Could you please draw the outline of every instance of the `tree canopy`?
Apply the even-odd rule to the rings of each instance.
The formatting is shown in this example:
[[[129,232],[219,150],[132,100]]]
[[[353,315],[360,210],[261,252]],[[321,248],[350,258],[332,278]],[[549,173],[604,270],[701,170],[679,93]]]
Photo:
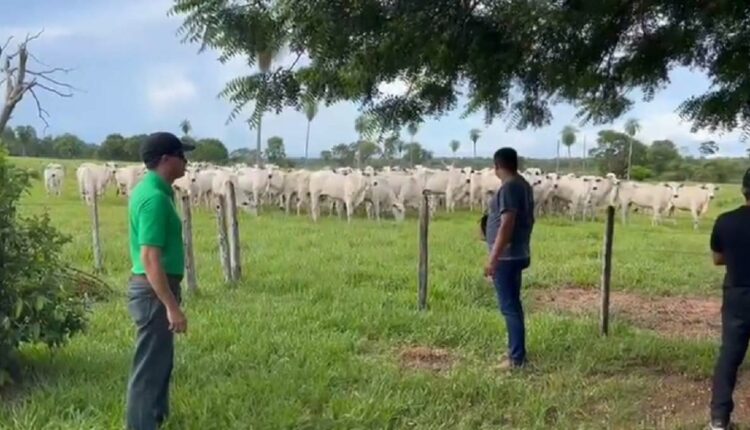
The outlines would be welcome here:
[[[185,17],[181,30],[184,40],[217,49],[223,61],[240,54],[253,66],[268,40],[283,41],[292,59],[292,67],[279,66],[264,73],[239,77],[229,83],[224,93],[237,107],[236,114],[249,103],[254,103],[256,122],[262,112],[291,106],[299,109],[302,95],[308,94],[328,104],[344,100],[358,101],[387,123],[407,123],[456,109],[460,93],[466,96],[465,112],[483,111],[488,122],[505,115],[516,128],[549,125],[552,105],[562,102],[576,105],[581,123],[605,124],[627,112],[633,104],[632,89],[639,89],[647,101],[669,82],[669,70],[684,66],[705,73],[713,85],[702,94],[686,99],[678,111],[697,128],[750,130],[750,56],[746,32],[749,2],[664,0],[637,2],[619,0],[575,1],[415,0],[403,2],[324,0],[175,0],[172,12]],[[398,79],[406,83],[406,93],[395,95],[381,93],[379,85]]]

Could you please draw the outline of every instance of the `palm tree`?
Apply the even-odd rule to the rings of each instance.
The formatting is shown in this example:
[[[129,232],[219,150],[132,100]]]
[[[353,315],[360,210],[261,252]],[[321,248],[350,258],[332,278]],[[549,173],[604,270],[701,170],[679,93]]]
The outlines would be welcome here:
[[[367,137],[368,138],[371,133],[373,125],[374,125],[371,117],[365,114],[358,117],[355,121],[355,130],[359,136],[359,140],[357,144],[356,159],[357,164],[357,168],[361,168],[361,154],[360,147]]]
[[[419,128],[419,125],[415,122],[410,122],[407,127],[407,131],[411,137],[410,141],[410,145],[413,145],[415,142],[415,136],[418,132]],[[408,151],[410,161],[410,165],[413,165],[413,151]]]
[[[188,136],[192,130],[192,126],[188,119],[184,119],[180,124],[180,128],[182,131],[184,136]]]
[[[481,135],[481,131],[478,129],[471,129],[470,132],[470,139],[473,143],[473,156],[476,160],[477,155],[476,152],[476,144],[479,139]]]
[[[272,39],[266,44],[266,48],[256,53],[257,62],[259,70],[265,77],[270,70],[272,64],[277,55],[281,52],[283,44],[282,40],[276,40]],[[257,156],[256,163],[262,168],[262,151],[261,147],[262,137],[261,129],[263,112],[260,112],[257,123],[257,131],[256,152]]]
[[[631,140],[629,144],[628,158],[627,171],[627,179],[630,180],[631,174],[632,157],[633,149],[633,142],[636,135],[640,131],[641,127],[637,119],[633,118],[629,118],[626,122],[624,126],[625,133],[630,136]]]
[[[450,146],[451,152],[452,150],[454,161],[455,159],[457,150],[458,150],[460,146],[460,142],[457,140],[451,140],[449,144]]]
[[[303,101],[303,106],[308,123],[307,126],[306,138],[305,147],[305,163],[307,165],[308,157],[310,130],[311,123],[317,114],[318,110],[318,105],[317,100],[312,98],[308,98]]]
[[[570,125],[566,125],[561,132],[561,143],[567,147],[569,163],[569,169],[571,166],[571,148],[576,142],[576,134],[578,131],[576,128]]]

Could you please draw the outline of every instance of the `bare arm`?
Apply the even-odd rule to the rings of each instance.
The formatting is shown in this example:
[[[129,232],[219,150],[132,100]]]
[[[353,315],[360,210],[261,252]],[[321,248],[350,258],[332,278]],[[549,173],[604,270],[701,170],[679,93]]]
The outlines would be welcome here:
[[[723,266],[726,264],[723,253],[714,252],[712,253],[713,261],[714,265],[719,266]]]
[[[495,240],[490,256],[490,262],[494,264],[498,261],[502,253],[511,241],[516,218],[516,213],[513,211],[507,211],[501,214],[501,225]]]

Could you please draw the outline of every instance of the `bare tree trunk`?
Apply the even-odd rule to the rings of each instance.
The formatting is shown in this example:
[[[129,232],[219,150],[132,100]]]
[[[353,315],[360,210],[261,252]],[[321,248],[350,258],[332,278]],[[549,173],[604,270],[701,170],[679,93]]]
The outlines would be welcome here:
[[[262,119],[262,115],[258,122],[257,129],[256,153],[256,164],[259,168],[263,168],[263,160],[261,147],[262,147],[261,143],[261,139],[262,133],[261,134]]]
[[[633,143],[631,139],[629,146],[628,160],[627,173],[627,180],[630,180],[631,178],[632,155],[633,147]]]
[[[309,142],[310,132],[311,121],[308,120],[307,127],[306,137],[305,148],[305,165],[307,165],[308,159]]]
[[[477,158],[476,149],[476,141],[473,141],[473,158],[475,159]]]
[[[587,167],[586,163],[587,159],[586,144],[586,137],[584,134],[583,139],[583,157],[582,162],[583,170],[585,171]]]
[[[557,141],[556,160],[556,173],[558,173],[559,175],[560,159],[560,140]]]

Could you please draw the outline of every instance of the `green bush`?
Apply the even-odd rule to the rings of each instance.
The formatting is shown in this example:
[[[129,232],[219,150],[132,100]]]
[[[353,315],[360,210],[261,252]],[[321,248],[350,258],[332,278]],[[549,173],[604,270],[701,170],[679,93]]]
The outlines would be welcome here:
[[[70,240],[54,228],[46,214],[41,216],[23,217],[17,213],[17,203],[30,184],[29,172],[15,167],[8,162],[2,147],[0,149],[0,231],[0,387],[20,377],[18,373],[17,350],[20,345],[26,343],[43,343],[51,347],[62,346],[71,336],[85,329],[87,309],[91,300],[89,289],[81,284],[98,284],[94,290],[98,291],[103,284],[94,278],[69,268],[61,260],[61,249]]]
[[[632,167],[631,174],[631,179],[638,181],[643,181],[649,179],[653,177],[653,171],[645,166],[636,165]]]

